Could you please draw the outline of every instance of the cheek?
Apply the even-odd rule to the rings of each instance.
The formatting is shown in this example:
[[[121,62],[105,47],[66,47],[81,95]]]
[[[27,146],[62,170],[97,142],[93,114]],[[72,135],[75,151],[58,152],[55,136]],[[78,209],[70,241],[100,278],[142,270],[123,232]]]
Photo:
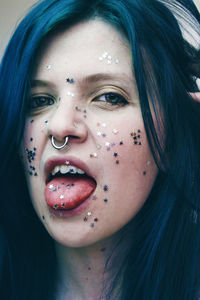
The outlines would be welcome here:
[[[44,122],[39,121],[32,118],[28,119],[27,119],[25,128],[23,138],[21,145],[21,151],[23,159],[23,163],[25,167],[25,171],[28,176],[32,177],[37,177],[39,174],[39,157],[41,152],[42,142],[44,138],[45,127]]]
[[[98,142],[101,146],[100,155],[102,158],[103,173],[104,183],[108,184],[109,190],[107,194],[109,207],[112,207],[112,209],[116,215],[120,215],[119,221],[125,222],[122,220],[132,218],[134,214],[138,211],[148,197],[157,175],[157,168],[154,162],[147,140],[143,126],[134,126],[123,130],[122,127],[115,127],[106,129],[99,126],[97,133],[101,131],[101,135],[99,135]]]

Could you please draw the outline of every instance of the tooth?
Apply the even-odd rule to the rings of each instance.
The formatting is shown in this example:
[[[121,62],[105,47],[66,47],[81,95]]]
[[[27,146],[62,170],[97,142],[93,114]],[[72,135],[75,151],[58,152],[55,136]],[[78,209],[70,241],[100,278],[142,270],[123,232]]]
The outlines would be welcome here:
[[[79,168],[77,168],[78,175],[79,174],[84,174],[85,172]]]
[[[75,174],[76,172],[76,167],[71,166],[69,167],[69,171],[71,174]]]
[[[62,166],[61,164],[60,169],[61,174],[66,174],[69,170],[69,166],[63,165]]]
[[[55,166],[52,172],[50,173],[53,175],[54,175],[58,172],[60,171],[60,167],[59,166]]]

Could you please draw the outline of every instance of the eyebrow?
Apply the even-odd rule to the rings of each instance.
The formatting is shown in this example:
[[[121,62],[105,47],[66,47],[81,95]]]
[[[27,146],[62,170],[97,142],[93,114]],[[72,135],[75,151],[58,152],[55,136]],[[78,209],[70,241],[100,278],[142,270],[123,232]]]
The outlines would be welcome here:
[[[48,81],[44,80],[37,79],[33,79],[32,81],[31,79],[31,88],[38,87],[39,86],[44,87],[48,87],[52,85],[52,83]]]
[[[75,80],[75,82],[81,85],[86,85],[104,81],[112,80],[116,81],[125,82],[125,81],[132,84],[136,84],[135,83],[134,79],[129,76],[125,74],[107,73],[97,73],[95,74],[90,75],[83,77],[78,78],[80,79]],[[52,82],[40,79],[33,79],[31,82],[31,88],[40,87],[54,87],[54,83],[52,83]]]
[[[107,73],[96,73],[98,74],[94,74],[84,77],[86,78],[79,79],[78,82],[80,79],[80,82],[85,83],[95,83],[101,81],[113,80],[122,81],[126,80],[129,81],[133,82],[133,78],[131,78],[125,74]]]

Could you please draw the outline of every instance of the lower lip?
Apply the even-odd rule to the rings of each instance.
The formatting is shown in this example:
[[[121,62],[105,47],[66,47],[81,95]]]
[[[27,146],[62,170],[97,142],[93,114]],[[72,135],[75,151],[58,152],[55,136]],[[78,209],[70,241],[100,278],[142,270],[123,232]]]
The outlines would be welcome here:
[[[65,217],[73,216],[78,215],[80,215],[88,206],[94,192],[86,199],[86,200],[76,207],[72,209],[68,210],[64,210],[58,209],[57,210],[49,206],[48,207],[50,214],[60,218]]]

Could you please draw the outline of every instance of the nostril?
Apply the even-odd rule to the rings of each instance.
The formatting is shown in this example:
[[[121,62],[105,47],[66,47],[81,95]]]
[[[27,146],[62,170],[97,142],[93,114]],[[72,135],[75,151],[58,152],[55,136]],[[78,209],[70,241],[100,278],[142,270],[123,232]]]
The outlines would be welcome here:
[[[80,138],[78,136],[70,135],[69,134],[69,138],[78,139]]]

